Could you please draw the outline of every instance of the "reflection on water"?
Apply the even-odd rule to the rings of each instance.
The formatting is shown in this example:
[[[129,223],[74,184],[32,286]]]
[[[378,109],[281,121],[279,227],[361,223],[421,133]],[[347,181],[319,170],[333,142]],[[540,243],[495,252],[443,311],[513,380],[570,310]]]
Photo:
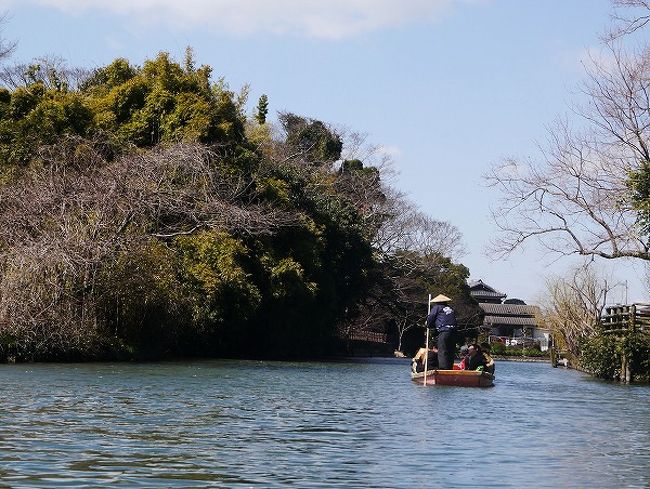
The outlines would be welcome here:
[[[15,365],[0,366],[3,395],[0,404],[0,487],[94,487],[105,484],[124,487],[300,487],[448,487],[650,487],[650,388],[597,382],[576,372],[552,369],[546,364],[498,363],[495,388],[422,387],[409,382],[407,361],[389,359],[325,363],[281,363],[242,361],[215,361],[153,364]]]

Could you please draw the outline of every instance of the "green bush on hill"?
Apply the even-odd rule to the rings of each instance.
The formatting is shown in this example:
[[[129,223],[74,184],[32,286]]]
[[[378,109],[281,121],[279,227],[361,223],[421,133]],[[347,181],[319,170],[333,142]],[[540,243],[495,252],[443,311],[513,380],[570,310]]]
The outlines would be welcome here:
[[[92,72],[77,85],[67,82],[65,73],[43,65],[30,66],[23,86],[0,90],[0,223],[6,231],[0,239],[0,357],[25,359],[157,358],[176,355],[312,356],[341,352],[341,332],[365,324],[370,310],[381,329],[397,314],[423,315],[421,299],[429,286],[445,287],[469,305],[467,316],[476,316],[465,282],[469,270],[441,254],[433,254],[408,237],[436,230],[431,221],[413,219],[410,230],[395,222],[408,211],[398,194],[381,182],[379,169],[356,159],[336,167],[345,142],[335,129],[320,121],[291,114],[280,114],[281,132],[267,129],[268,97],[259,104],[257,117],[245,115],[246,90],[236,95],[222,79],[212,83],[210,66],[195,67],[190,52],[183,67],[164,53],[138,67],[121,58]],[[415,267],[421,267],[423,280],[414,285],[412,297],[400,294],[396,284],[410,281]],[[384,245],[390,225],[402,233],[389,247]]]

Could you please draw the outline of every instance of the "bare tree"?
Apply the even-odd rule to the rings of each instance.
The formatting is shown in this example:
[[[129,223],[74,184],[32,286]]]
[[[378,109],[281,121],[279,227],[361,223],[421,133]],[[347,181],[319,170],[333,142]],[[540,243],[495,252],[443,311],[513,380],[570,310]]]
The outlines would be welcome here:
[[[595,273],[592,267],[585,265],[572,270],[567,277],[558,277],[547,281],[548,295],[550,299],[543,313],[544,320],[550,328],[554,338],[558,343],[575,357],[580,357],[581,342],[585,339],[593,336],[598,332],[601,316],[608,299],[608,294],[619,284],[612,284]]]
[[[99,273],[114,263],[121,251],[139,247],[152,239],[165,240],[207,229],[225,230],[235,234],[267,234],[297,221],[292,214],[257,204],[249,183],[224,171],[218,150],[190,144],[179,144],[146,152],[131,152],[113,161],[106,160],[102,152],[102,144],[71,137],[39,152],[40,165],[32,165],[10,185],[0,187],[0,223],[5,231],[0,239],[0,334],[16,339],[15,348],[20,351],[43,355],[65,352],[79,352],[87,355],[102,350],[102,319],[98,306],[103,301],[97,286]]]
[[[550,129],[548,142],[541,150],[541,158],[536,162],[509,159],[492,169],[485,177],[488,183],[502,191],[502,198],[492,210],[493,217],[501,232],[491,245],[491,251],[498,257],[505,256],[533,237],[537,239],[548,249],[559,254],[576,254],[611,259],[625,257],[650,259],[649,241],[638,221],[638,216],[632,204],[628,181],[629,173],[639,168],[641,162],[650,160],[648,145],[650,133],[650,52],[646,50],[631,56],[610,45],[611,63],[595,62],[584,88],[589,100],[588,106],[575,109],[587,128],[578,131],[571,128],[567,122],[560,122]]]
[[[446,222],[435,220],[423,214],[401,194],[386,187],[383,192],[384,198],[376,202],[375,214],[378,222],[372,241],[381,271],[382,278],[368,296],[355,322],[355,328],[361,330],[382,324],[394,324],[398,342],[397,348],[401,352],[403,336],[411,329],[422,325],[426,311],[426,286],[427,280],[441,275],[440,266],[447,266],[449,258],[457,258],[463,254],[462,236],[456,227]]]
[[[458,259],[464,255],[464,246],[461,233],[455,226],[445,221],[438,221],[423,213],[401,193],[389,189],[385,190],[386,199],[379,204],[377,210],[384,218],[374,238],[373,245],[384,254],[392,254],[401,250],[416,251],[426,256],[440,255]]]
[[[6,86],[12,89],[29,85],[36,82],[42,83],[46,88],[50,89],[65,90],[78,88],[82,83],[90,77],[93,71],[84,68],[70,67],[62,58],[55,56],[45,56],[34,59],[31,63],[17,63],[3,67],[0,71],[0,80]],[[2,57],[1,44],[0,45],[0,58]]]
[[[16,42],[12,42],[0,37],[0,60],[7,58],[13,53],[16,47]],[[8,20],[8,15],[6,12],[0,15],[0,26],[4,26]],[[0,33],[2,33],[2,28],[0,28]]]
[[[382,181],[385,185],[390,184],[397,174],[394,167],[393,155],[383,146],[370,142],[367,134],[355,131],[347,127],[337,127],[336,129],[343,141],[343,148],[341,156],[341,160],[359,160],[363,162],[365,167],[373,167],[379,170]]]
[[[634,33],[639,30],[644,28],[650,21],[650,3],[646,0],[612,0],[616,10],[612,16],[613,22],[612,27],[604,38],[609,41],[623,37]]]
[[[379,325],[392,324],[397,336],[397,350],[401,352],[404,335],[410,330],[422,324],[426,310],[426,278],[436,276],[438,266],[448,258],[458,259],[464,252],[461,232],[450,223],[437,220],[423,213],[400,192],[391,187],[387,182],[392,175],[389,157],[380,148],[366,145],[364,136],[353,133],[345,133],[345,141],[351,142],[346,148],[348,157],[361,157],[376,164],[362,172],[341,172],[337,181],[337,187],[355,206],[362,216],[380,267],[382,278],[368,296],[354,322],[355,330],[375,328]],[[382,171],[371,171],[379,167]]]

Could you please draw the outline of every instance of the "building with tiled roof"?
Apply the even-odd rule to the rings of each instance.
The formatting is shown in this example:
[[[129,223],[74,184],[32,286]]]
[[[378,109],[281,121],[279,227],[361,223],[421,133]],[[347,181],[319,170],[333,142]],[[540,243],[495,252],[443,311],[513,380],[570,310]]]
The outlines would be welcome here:
[[[516,344],[521,340],[531,340],[538,341],[543,350],[547,349],[549,333],[540,322],[540,315],[538,306],[528,305],[517,299],[512,299],[505,301],[507,294],[500,292],[482,281],[469,282],[471,296],[478,302],[485,315],[483,322],[483,330],[492,338],[498,338],[508,343]]]
[[[479,303],[501,303],[508,295],[498,291],[486,284],[482,280],[478,280],[469,283],[470,291],[471,296]]]

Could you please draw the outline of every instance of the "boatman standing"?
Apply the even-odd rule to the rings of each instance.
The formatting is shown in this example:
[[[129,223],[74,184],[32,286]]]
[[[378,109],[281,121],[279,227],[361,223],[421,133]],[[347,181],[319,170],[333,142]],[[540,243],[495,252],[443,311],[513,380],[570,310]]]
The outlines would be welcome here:
[[[449,370],[453,369],[453,365],[455,350],[455,341],[456,319],[454,310],[447,304],[452,300],[444,295],[440,294],[431,300],[432,306],[426,322],[426,327],[431,328],[435,327],[438,335],[437,341],[439,370]]]

